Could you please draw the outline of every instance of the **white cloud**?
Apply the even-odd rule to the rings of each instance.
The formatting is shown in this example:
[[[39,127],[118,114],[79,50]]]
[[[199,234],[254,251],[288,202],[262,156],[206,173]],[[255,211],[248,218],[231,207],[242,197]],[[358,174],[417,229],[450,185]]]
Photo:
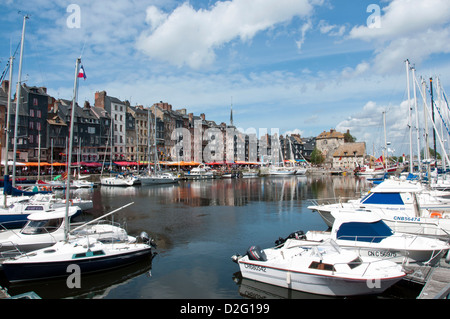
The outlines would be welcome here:
[[[410,59],[414,63],[420,63],[428,58],[433,54],[446,53],[450,53],[450,1],[446,0],[393,0],[383,9],[383,13],[380,18],[380,23],[379,27],[357,26],[352,29],[349,34],[349,39],[358,39],[366,41],[372,41],[375,49],[374,54],[373,70],[380,73],[388,73],[406,59]]]
[[[370,69],[370,67],[369,63],[365,62],[361,62],[361,63],[357,65],[354,69],[349,67],[344,69],[341,73],[343,78],[351,78],[359,76],[363,74]]]
[[[380,28],[371,28],[367,26],[362,26],[354,27],[350,32],[350,37],[366,40],[379,40],[388,41],[399,37],[410,36],[419,33],[432,27],[438,26],[450,22],[450,2],[447,0],[393,0],[388,6],[383,9],[384,13],[380,18]]]
[[[308,21],[302,26],[301,31],[301,39],[297,41],[296,40],[297,47],[300,51],[301,50],[304,43],[306,39],[306,32],[310,30],[312,28],[312,24],[311,21]]]
[[[331,25],[326,22],[325,20],[321,20],[318,25],[319,29],[322,34],[327,34],[331,36],[340,37],[344,35],[346,30],[346,26]]]
[[[304,18],[311,14],[313,7],[308,0],[234,0],[230,1],[219,1],[208,10],[201,9],[195,10],[187,1],[167,15],[155,8],[149,7],[147,11],[147,20],[151,26],[150,30],[141,33],[136,43],[137,48],[152,58],[162,60],[178,66],[187,65],[195,69],[212,64],[216,57],[215,51],[223,45],[237,39],[245,42],[250,40],[259,32],[271,29],[279,24],[289,22],[295,17]]]

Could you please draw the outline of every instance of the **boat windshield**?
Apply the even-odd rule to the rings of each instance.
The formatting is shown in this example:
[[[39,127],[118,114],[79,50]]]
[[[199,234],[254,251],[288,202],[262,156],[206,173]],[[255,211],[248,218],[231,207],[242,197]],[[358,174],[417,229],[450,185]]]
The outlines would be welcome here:
[[[29,235],[43,234],[47,233],[51,233],[57,230],[61,225],[63,221],[63,218],[57,218],[59,219],[39,220],[35,220],[29,221],[24,227],[21,232],[22,234]]]
[[[344,223],[340,226],[338,231],[336,235],[338,240],[347,240],[378,243],[384,239],[388,237],[393,235],[392,229],[388,226],[381,220],[372,223],[356,222],[352,222]]]
[[[404,205],[404,203],[401,197],[400,193],[370,193],[360,201],[363,204],[369,204],[388,205]]]
[[[362,265],[363,262],[361,258],[359,257],[357,257],[357,258],[353,260],[349,263],[348,264],[351,269],[353,269],[361,265]]]

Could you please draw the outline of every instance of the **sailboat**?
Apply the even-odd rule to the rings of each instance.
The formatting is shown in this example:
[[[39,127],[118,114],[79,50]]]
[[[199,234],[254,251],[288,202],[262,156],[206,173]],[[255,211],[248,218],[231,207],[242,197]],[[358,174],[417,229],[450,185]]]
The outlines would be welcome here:
[[[132,175],[117,174],[114,176],[104,177],[100,176],[100,184],[104,186],[120,186],[125,187],[132,186],[136,185],[140,183],[140,181],[136,176]],[[112,137],[113,120],[111,119],[110,135],[108,143],[108,145],[110,140],[112,145]],[[110,148],[110,170],[112,170],[112,146]],[[103,169],[102,167],[102,171],[103,173]]]
[[[271,164],[268,171],[270,176],[285,176],[294,175],[296,172],[296,170],[290,167],[286,167],[284,163],[284,158],[283,154],[281,147],[277,150],[281,153],[281,158],[282,166],[276,165],[278,164]]]
[[[33,251],[4,261],[2,267],[7,280],[11,283],[27,281],[43,280],[44,279],[66,277],[68,267],[74,265],[78,266],[81,274],[85,274],[109,270],[127,265],[139,261],[152,255],[152,250],[154,245],[146,233],[142,233],[139,240],[134,237],[128,237],[124,240],[118,241],[114,240],[108,241],[101,241],[90,235],[89,233],[82,237],[73,239],[69,238],[69,225],[68,221],[70,192],[69,187],[66,187],[66,204],[64,240],[58,242],[52,246]],[[74,113],[77,94],[77,89],[81,58],[76,59],[74,94],[72,105],[72,113],[70,127],[70,131],[67,186],[70,185],[70,177],[73,137]]]
[[[154,171],[152,175],[150,168],[150,162],[149,160],[148,172],[147,174],[138,176],[140,181],[142,185],[146,185],[169,184],[173,184],[178,183],[179,178],[169,173],[164,173],[160,171],[158,163],[158,159],[156,141],[156,114],[155,112],[154,135]],[[148,110],[148,122],[150,127],[150,110]],[[149,128],[148,132],[150,132],[150,128]],[[149,159],[150,157],[150,151],[149,153]]]

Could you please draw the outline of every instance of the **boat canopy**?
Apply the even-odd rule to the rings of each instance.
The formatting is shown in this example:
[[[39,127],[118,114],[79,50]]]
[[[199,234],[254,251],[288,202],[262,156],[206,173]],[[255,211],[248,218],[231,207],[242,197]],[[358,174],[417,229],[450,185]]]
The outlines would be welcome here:
[[[382,220],[378,220],[380,221],[370,223],[360,222],[350,222],[341,224],[338,231],[337,230],[336,238],[340,240],[347,240],[378,243],[387,237],[393,235],[392,229],[388,226]]]
[[[363,204],[369,204],[390,205],[405,205],[400,193],[371,193],[367,195],[361,200],[362,205]]]

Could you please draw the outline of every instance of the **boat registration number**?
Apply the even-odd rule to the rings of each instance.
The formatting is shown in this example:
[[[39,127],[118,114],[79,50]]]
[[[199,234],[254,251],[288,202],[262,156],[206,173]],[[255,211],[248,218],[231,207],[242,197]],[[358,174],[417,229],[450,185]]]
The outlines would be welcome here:
[[[369,250],[368,252],[368,256],[370,257],[374,257],[389,258],[397,257],[397,253],[395,252],[387,251]]]
[[[394,216],[394,220],[399,221],[417,222],[419,222],[421,221],[421,218],[419,217],[412,217],[398,216]]]
[[[264,272],[266,272],[266,267],[257,265],[255,265],[244,263],[244,267],[247,269],[255,271]]]

